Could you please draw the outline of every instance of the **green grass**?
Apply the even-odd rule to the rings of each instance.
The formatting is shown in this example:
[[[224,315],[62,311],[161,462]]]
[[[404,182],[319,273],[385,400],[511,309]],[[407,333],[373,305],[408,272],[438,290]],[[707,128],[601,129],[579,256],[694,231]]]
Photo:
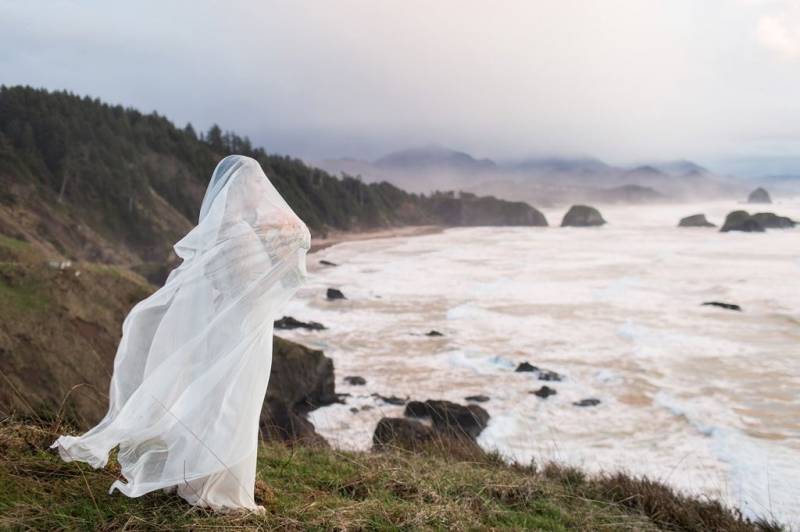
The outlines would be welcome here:
[[[5,248],[16,252],[20,252],[25,250],[31,245],[24,241],[4,235],[0,234],[0,248]]]
[[[93,470],[84,464],[66,464],[46,448],[56,435],[48,429],[6,421],[0,425],[0,529],[39,530],[72,529],[90,530],[151,529],[410,530],[526,529],[549,530],[770,530],[772,525],[749,523],[715,503],[685,498],[662,486],[655,495],[642,488],[641,480],[624,477],[587,477],[577,470],[551,465],[541,469],[507,465],[491,454],[472,461],[455,460],[437,452],[416,454],[405,452],[355,453],[316,448],[293,448],[269,443],[260,448],[256,499],[267,510],[261,514],[217,514],[189,506],[178,497],[155,492],[133,500],[119,494],[107,495],[108,486],[118,477],[118,467],[113,460],[105,470]]]
[[[50,300],[40,283],[34,279],[23,276],[14,275],[12,280],[10,275],[25,267],[11,263],[0,263],[0,315],[13,315],[20,312],[37,313],[45,311],[48,307]]]

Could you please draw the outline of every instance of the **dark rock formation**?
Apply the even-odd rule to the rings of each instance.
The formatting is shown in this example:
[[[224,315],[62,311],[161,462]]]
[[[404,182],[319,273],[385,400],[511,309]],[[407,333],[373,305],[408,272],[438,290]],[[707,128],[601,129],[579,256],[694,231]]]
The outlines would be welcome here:
[[[274,322],[274,328],[281,330],[290,330],[299,328],[303,328],[309,330],[323,330],[327,328],[320,323],[312,321],[304,322],[298,320],[290,316],[285,316]]]
[[[437,434],[433,428],[418,421],[404,418],[382,418],[378,423],[373,435],[373,444],[375,448],[398,447],[409,450],[419,450],[424,447],[433,443],[437,440]]]
[[[555,371],[545,370],[539,370],[539,374],[538,379],[544,381],[562,381],[562,376]]]
[[[338,289],[332,288],[328,288],[326,294],[326,296],[328,300],[332,300],[347,299],[342,292]]]
[[[583,407],[587,407],[596,406],[602,402],[598,399],[594,398],[586,398],[573,403],[574,406]]]
[[[729,213],[721,230],[723,232],[734,231],[757,232],[762,232],[766,229],[787,229],[795,227],[797,223],[790,218],[784,216],[780,216],[773,213],[763,212],[750,215],[747,211],[739,210]]]
[[[526,361],[521,363],[520,363],[515,370],[515,372],[535,372],[540,371],[538,367],[533,365]]]
[[[431,330],[425,334],[427,335],[425,336],[434,337],[440,337],[444,336],[444,334],[436,330]]]
[[[738,311],[742,310],[740,306],[736,304],[732,304],[715,301],[706,302],[702,303],[703,306],[714,306],[729,310]]]
[[[443,433],[457,437],[467,437],[474,440],[488,424],[489,416],[488,412],[480,406],[474,404],[466,406],[443,400],[428,400],[424,402],[412,401],[406,405],[405,415],[409,417],[430,417],[434,428]]]
[[[557,394],[556,390],[545,385],[537,390],[528,392],[535,395],[543,399],[547,399],[549,396]]]
[[[513,202],[500,200],[491,196],[480,197],[466,192],[461,192],[457,195],[452,192],[437,192],[429,196],[428,201],[431,210],[444,225],[457,226],[547,226],[547,220],[541,212],[524,202]]]
[[[742,210],[737,210],[728,214],[722,227],[719,231],[723,232],[736,231],[751,232],[764,232],[764,227],[747,212]]]
[[[680,227],[716,227],[716,225],[712,223],[707,220],[704,214],[696,214],[681,219],[678,225]]]
[[[335,267],[339,265],[330,261],[324,260],[320,260],[319,263],[321,265],[331,267]]]
[[[263,438],[268,441],[280,441],[292,444],[319,446],[328,446],[327,441],[315,431],[313,424],[284,401],[278,398],[268,396],[265,401],[259,422],[259,427]]]
[[[582,205],[573,205],[565,215],[560,226],[565,227],[571,226],[576,227],[602,226],[606,223],[599,211],[594,207]]]
[[[777,215],[773,213],[764,212],[754,214],[751,218],[764,228],[767,229],[787,229],[794,228],[797,223],[788,217]]]
[[[759,187],[750,193],[748,197],[748,203],[753,204],[768,204],[772,203],[769,193],[763,188]]]
[[[396,406],[403,406],[408,402],[408,398],[401,398],[393,395],[389,396],[384,396],[380,394],[376,393],[372,393],[371,396],[375,398],[379,399],[388,404]]]
[[[491,398],[485,395],[471,395],[473,396],[468,396],[464,398],[466,401],[477,402],[479,403],[488,402]]]
[[[515,370],[515,372],[533,372],[538,373],[538,379],[544,381],[560,381],[564,378],[560,374],[554,371],[542,369],[533,365],[526,361],[519,364]]]
[[[322,351],[314,350],[278,337],[274,337],[273,358],[268,389],[260,420],[261,433],[266,440],[278,440],[290,443],[322,444],[325,440],[315,433],[313,425],[304,417],[305,413],[320,406],[332,404],[341,401],[335,391],[335,382],[333,361],[325,356]]]
[[[360,376],[346,376],[345,378],[344,376],[344,380],[347,384],[354,385],[358,385],[358,386],[367,384],[366,383],[366,379]]]

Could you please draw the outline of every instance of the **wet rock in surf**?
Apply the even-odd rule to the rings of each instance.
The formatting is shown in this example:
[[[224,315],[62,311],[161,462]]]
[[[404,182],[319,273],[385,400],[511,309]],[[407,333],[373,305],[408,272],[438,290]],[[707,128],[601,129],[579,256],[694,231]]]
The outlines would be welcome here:
[[[339,264],[329,261],[322,259],[324,260],[320,260],[319,263],[321,265],[331,267],[335,267]]]
[[[564,216],[561,225],[563,227],[581,227],[600,226],[606,223],[599,211],[594,207],[583,205],[573,205]]]
[[[336,300],[347,299],[342,292],[338,289],[332,288],[328,288],[326,294],[327,300]]]
[[[408,398],[401,398],[393,395],[391,396],[384,396],[374,392],[371,396],[380,400],[388,404],[396,406],[403,406],[408,402]]]
[[[282,330],[291,330],[301,328],[309,330],[323,330],[327,328],[320,323],[312,321],[306,322],[301,321],[289,316],[285,316],[274,322],[274,328]]]
[[[466,437],[475,439],[487,425],[490,417],[487,411],[478,405],[472,404],[466,406],[444,400],[428,400],[423,402],[419,401],[412,401],[407,404],[404,414],[409,417],[430,417],[434,428],[441,432],[457,437]]]
[[[594,398],[585,398],[587,399],[582,399],[573,403],[574,406],[583,407],[590,407],[599,405],[602,402],[598,399]]]
[[[431,330],[425,334],[427,335],[425,336],[434,337],[441,337],[445,335],[439,331],[435,330]]]
[[[554,371],[546,370],[539,370],[538,379],[544,381],[560,381],[564,378],[560,374]]]
[[[733,211],[727,215],[724,223],[720,231],[723,232],[737,231],[748,232],[764,232],[764,227],[747,212],[742,210],[736,210],[738,211]]]
[[[543,399],[547,399],[549,396],[558,394],[556,390],[545,385],[541,387],[537,390],[529,392],[534,395]]]
[[[748,197],[748,203],[755,204],[768,204],[772,203],[769,193],[762,187],[758,187],[758,188],[752,191]]]
[[[766,229],[788,229],[796,227],[797,222],[788,217],[777,215],[773,213],[764,212],[760,213],[756,213],[750,217]]]
[[[713,306],[722,308],[727,310],[738,311],[742,310],[740,306],[736,304],[733,304],[715,301],[711,301],[707,302],[703,302],[701,306]]]
[[[360,376],[348,376],[344,377],[345,384],[346,383],[350,385],[357,386],[366,385],[366,379]]]
[[[704,214],[696,214],[681,219],[678,225],[680,227],[716,227],[716,225],[712,223],[707,220]]]
[[[484,402],[488,402],[490,399],[490,397],[485,395],[471,395],[473,396],[468,396],[464,398],[466,401],[482,403]]]
[[[533,365],[526,361],[521,363],[520,363],[515,370],[515,372],[535,372],[540,371],[538,367]]]

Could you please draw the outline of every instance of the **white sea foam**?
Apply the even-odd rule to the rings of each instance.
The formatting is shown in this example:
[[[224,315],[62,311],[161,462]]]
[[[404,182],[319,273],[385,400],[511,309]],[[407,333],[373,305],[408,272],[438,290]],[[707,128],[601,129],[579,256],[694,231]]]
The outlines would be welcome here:
[[[478,442],[520,462],[557,459],[596,471],[620,469],[661,479],[687,491],[718,496],[752,516],[773,517],[790,524],[800,521],[800,230],[770,230],[763,234],[721,233],[712,229],[676,228],[679,217],[703,211],[716,224],[741,204],[720,202],[700,205],[601,208],[609,224],[600,228],[490,228],[454,229],[435,235],[347,243],[320,251],[309,260],[328,259],[341,265],[332,269],[311,266],[312,278],[286,312],[300,319],[320,321],[330,328],[323,332],[290,331],[288,337],[325,350],[335,361],[338,391],[352,393],[347,404],[321,408],[310,414],[319,431],[336,446],[368,449],[374,427],[381,417],[402,415],[403,407],[387,405],[371,393],[420,399],[439,398],[462,402],[467,395],[485,394],[491,421]],[[539,382],[536,373],[515,373],[514,369],[522,360],[566,375],[563,382]],[[800,219],[800,201],[785,201],[765,209]],[[711,300],[740,304],[742,313],[700,305]],[[348,301],[325,301],[326,287],[342,288]],[[557,392],[545,401],[529,393],[545,383]],[[367,386],[349,386],[341,380],[348,374],[366,377]],[[579,408],[572,403],[591,396],[602,401],[598,407]],[[557,223],[564,211],[547,211],[550,223]],[[444,333],[443,338],[424,335],[432,328]]]

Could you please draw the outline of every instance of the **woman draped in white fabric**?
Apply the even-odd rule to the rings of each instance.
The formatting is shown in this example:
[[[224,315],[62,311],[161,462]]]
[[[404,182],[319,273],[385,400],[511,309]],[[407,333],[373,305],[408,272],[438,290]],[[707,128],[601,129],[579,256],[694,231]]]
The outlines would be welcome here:
[[[122,338],[115,358],[108,413],[98,425],[80,437],[62,436],[54,444],[65,461],[81,460],[97,468],[105,466],[109,451],[119,445],[118,460],[126,482],[116,481],[111,487],[133,498],[158,489],[175,490],[191,504],[220,509],[258,509],[254,495],[259,419],[271,366],[273,321],[305,277],[305,256],[310,244],[310,232],[279,194],[254,159],[232,155],[221,161],[215,170],[202,203],[198,225],[174,246],[183,263],[170,274],[163,288],[135,306],[124,321]]]

